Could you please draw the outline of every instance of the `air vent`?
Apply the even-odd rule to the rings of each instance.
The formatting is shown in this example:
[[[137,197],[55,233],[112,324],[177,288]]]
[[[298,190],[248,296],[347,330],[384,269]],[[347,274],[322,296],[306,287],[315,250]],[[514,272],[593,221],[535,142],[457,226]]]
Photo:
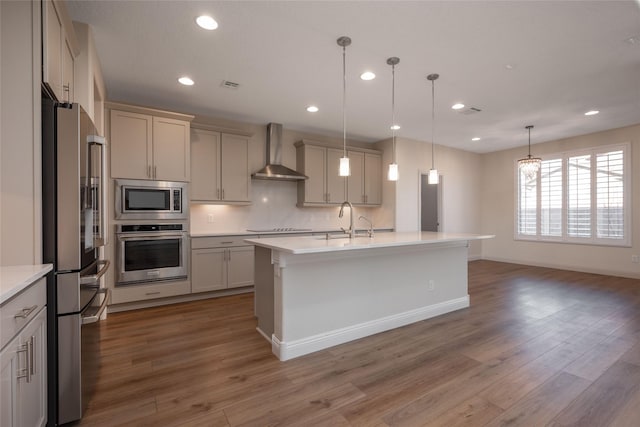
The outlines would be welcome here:
[[[458,111],[459,114],[468,115],[474,114],[482,111],[481,109],[474,107],[471,107],[467,108],[459,110]]]
[[[223,80],[221,86],[227,88],[231,89],[235,89],[239,88],[240,84],[238,83],[226,80]]]

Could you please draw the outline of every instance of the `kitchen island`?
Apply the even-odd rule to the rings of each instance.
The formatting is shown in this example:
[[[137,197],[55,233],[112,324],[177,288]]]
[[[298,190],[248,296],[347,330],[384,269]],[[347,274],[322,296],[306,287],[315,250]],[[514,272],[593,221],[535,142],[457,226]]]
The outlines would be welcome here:
[[[255,306],[259,332],[271,343],[273,353],[283,361],[343,343],[470,306],[467,279],[467,250],[469,241],[495,237],[490,235],[425,232],[392,232],[378,234],[373,237],[362,235],[352,238],[342,235],[248,239],[244,241],[255,246]]]

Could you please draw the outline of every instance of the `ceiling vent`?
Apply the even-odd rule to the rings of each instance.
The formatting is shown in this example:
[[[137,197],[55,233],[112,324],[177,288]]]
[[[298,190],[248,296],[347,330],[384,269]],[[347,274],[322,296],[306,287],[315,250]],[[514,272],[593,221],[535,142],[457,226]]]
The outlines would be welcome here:
[[[221,86],[227,88],[231,89],[235,89],[239,88],[240,84],[238,83],[226,80],[223,80]]]
[[[482,111],[481,109],[474,107],[471,107],[459,110],[458,109],[458,113],[461,114],[466,115],[470,115],[478,113]]]

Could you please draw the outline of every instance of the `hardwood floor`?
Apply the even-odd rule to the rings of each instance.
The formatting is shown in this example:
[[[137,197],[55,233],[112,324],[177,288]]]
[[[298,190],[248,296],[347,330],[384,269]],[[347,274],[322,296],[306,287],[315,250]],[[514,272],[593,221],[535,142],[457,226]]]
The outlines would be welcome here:
[[[471,307],[282,363],[272,355],[270,346],[255,330],[252,294],[221,298],[110,315],[101,325],[101,365],[95,392],[81,426],[273,426],[277,425],[306,426],[636,426],[640,425],[640,281],[628,279],[476,260],[468,265]]]

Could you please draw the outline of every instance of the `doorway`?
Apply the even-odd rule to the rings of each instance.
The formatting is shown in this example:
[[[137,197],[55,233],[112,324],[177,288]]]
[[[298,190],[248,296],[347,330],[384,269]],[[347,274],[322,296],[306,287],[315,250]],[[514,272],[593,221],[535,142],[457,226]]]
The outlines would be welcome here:
[[[439,184],[428,184],[428,174],[421,174],[420,191],[420,213],[421,231],[431,231],[435,232],[440,231],[440,223],[439,219],[440,203],[440,189],[442,185],[442,176],[439,177]]]

